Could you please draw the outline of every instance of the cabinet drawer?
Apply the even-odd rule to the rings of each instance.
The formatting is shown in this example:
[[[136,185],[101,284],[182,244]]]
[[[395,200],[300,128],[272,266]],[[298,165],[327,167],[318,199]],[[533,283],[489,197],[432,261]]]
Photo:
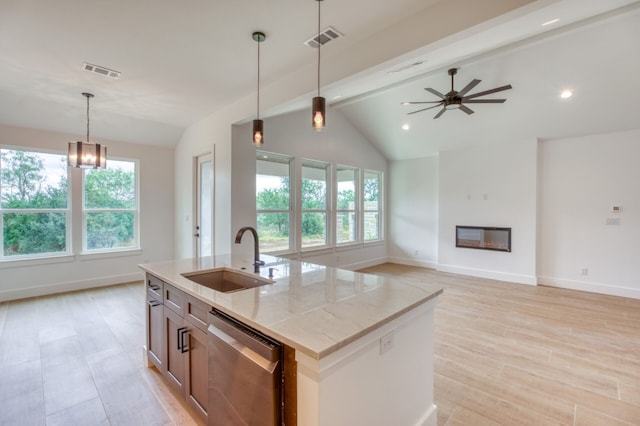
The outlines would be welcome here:
[[[203,331],[207,333],[207,314],[212,308],[203,302],[191,296],[187,296],[185,318],[193,325]]]
[[[181,291],[170,285],[165,284],[164,289],[164,305],[171,310],[179,315],[184,318],[185,305],[186,299],[186,295]]]
[[[150,274],[146,274],[146,286],[148,295],[152,297],[157,300],[162,301],[163,297],[163,288],[164,284],[162,280]]]

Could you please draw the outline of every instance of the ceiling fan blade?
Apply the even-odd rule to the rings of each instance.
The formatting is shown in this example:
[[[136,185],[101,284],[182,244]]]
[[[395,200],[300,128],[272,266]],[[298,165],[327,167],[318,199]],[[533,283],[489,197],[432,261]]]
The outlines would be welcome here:
[[[457,96],[458,96],[462,97],[472,89],[478,84],[482,81],[481,80],[475,79],[468,84],[462,90],[458,92]]]
[[[441,98],[441,99],[445,99],[445,95],[444,95],[438,91],[434,89],[430,88],[425,88],[425,90]]]
[[[426,108],[422,109],[407,113],[407,115],[413,114],[424,111],[435,108],[440,106],[441,105],[436,105]]]
[[[437,113],[435,117],[434,115],[434,119],[436,119],[440,117],[446,110],[447,109],[443,107],[442,110],[441,109],[439,113],[438,111],[438,115]]]
[[[490,94],[510,89],[513,87],[510,85],[506,85],[500,87],[480,92],[470,95],[464,97],[463,101]]]
[[[474,113],[474,111],[464,105],[460,104],[462,105],[459,105],[459,109],[466,113],[466,114],[470,114],[469,115]]]
[[[438,103],[442,103],[442,101],[430,101],[418,102],[414,102],[404,101],[406,102],[401,102],[401,105],[408,105],[421,104]]]
[[[507,100],[505,99],[469,99],[471,100],[464,99],[463,102],[466,103],[503,103]]]

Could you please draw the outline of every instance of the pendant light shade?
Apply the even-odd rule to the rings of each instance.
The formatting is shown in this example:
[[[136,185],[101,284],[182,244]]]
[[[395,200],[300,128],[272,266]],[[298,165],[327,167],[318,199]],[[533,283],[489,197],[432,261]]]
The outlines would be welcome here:
[[[253,122],[253,142],[256,147],[259,147],[263,145],[263,137],[264,139],[263,130],[263,120],[259,119],[254,119]]]
[[[81,94],[87,98],[87,136],[86,141],[72,141],[68,143],[68,166],[74,167],[85,168],[103,169],[106,168],[107,154],[106,146],[99,144],[94,144],[89,142],[89,128],[90,124],[89,109],[89,101],[94,95],[90,93],[83,93]]]
[[[313,112],[312,119],[312,124],[313,128],[317,131],[321,131],[325,126],[325,98],[318,96],[313,98],[312,103],[312,108]]]
[[[318,3],[318,24],[317,47],[318,51],[317,82],[317,96],[312,99],[312,126],[315,131],[320,131],[325,127],[326,123],[325,102],[325,98],[320,96],[320,69],[321,59],[320,55],[321,45],[320,27],[321,21],[321,10],[320,5],[323,0],[316,0]]]
[[[257,147],[263,146],[264,140],[264,135],[263,120],[259,119],[260,105],[260,43],[264,41],[266,38],[265,34],[261,32],[254,32],[252,35],[252,39],[258,43],[257,73],[257,110],[256,119],[253,120],[253,129],[252,134],[253,144]]]

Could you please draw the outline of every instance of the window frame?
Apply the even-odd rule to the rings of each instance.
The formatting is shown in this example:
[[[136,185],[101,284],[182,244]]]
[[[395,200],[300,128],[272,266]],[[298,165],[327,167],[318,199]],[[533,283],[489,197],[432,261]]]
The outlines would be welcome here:
[[[81,215],[82,255],[86,255],[110,253],[115,253],[140,250],[141,246],[140,235],[140,163],[138,159],[110,157],[108,163],[121,162],[133,163],[134,167],[134,178],[135,204],[134,208],[86,208],[86,187],[85,183],[87,174],[96,169],[82,169],[81,178]],[[124,247],[109,248],[89,249],[88,244],[88,238],[89,232],[87,228],[88,222],[88,215],[92,213],[103,213],[101,212],[118,213],[133,213],[133,237],[134,241],[133,245]],[[108,164],[106,170],[110,170]]]
[[[358,167],[336,164],[335,169],[335,193],[334,232],[335,243],[336,247],[342,247],[352,245],[359,244],[360,240],[360,225],[361,221],[360,214],[360,208],[361,178],[360,180],[361,171]],[[353,171],[354,193],[354,209],[340,209],[340,204],[338,199],[340,192],[338,188],[340,181],[338,174],[344,170],[348,170]],[[338,233],[340,230],[338,224],[338,216],[345,213],[351,213],[355,219],[355,224],[354,239],[351,241],[339,242]]]
[[[384,241],[384,223],[383,208],[384,204],[383,200],[384,192],[384,173],[380,171],[369,169],[364,169],[362,173],[362,190],[360,199],[362,203],[361,214],[361,241],[365,244],[371,244]],[[367,203],[365,200],[365,187],[367,179],[367,174],[375,174],[377,177],[378,186],[377,207],[376,209],[367,208]],[[374,239],[367,239],[366,236],[366,220],[365,220],[367,213],[378,213],[377,225],[378,237]]]
[[[333,189],[332,178],[332,173],[333,167],[332,163],[317,160],[307,159],[301,159],[301,164],[300,179],[298,179],[300,191],[300,209],[297,218],[299,225],[300,232],[297,233],[299,250],[303,252],[325,249],[334,245],[332,218],[333,209],[332,200]],[[325,180],[324,209],[305,209],[303,206],[304,194],[302,193],[303,189],[304,171],[305,168],[324,170]],[[325,220],[325,231],[324,229],[325,239],[324,244],[305,246],[303,244],[303,215],[317,213],[324,214]]]
[[[15,151],[19,151],[30,153],[52,155],[60,156],[65,158],[62,164],[65,164],[67,189],[66,194],[66,208],[4,208],[0,200],[0,242],[2,245],[0,248],[0,263],[51,258],[67,257],[73,255],[73,248],[72,229],[73,225],[72,204],[72,177],[68,167],[66,167],[66,152],[31,147],[15,146],[0,144],[0,150]],[[41,214],[52,213],[64,214],[65,224],[65,250],[35,253],[10,255],[5,255],[4,250],[4,218],[5,214]],[[0,157],[0,172],[2,169],[2,161]],[[0,196],[3,189],[0,184]]]
[[[295,174],[294,172],[295,158],[291,156],[274,153],[260,150],[256,150],[256,172],[255,177],[257,180],[258,174],[257,165],[257,161],[271,162],[281,164],[287,164],[289,176],[289,205],[287,210],[281,209],[258,209],[257,202],[258,193],[256,184],[255,202],[256,200],[256,228],[259,234],[260,232],[258,225],[258,216],[261,214],[286,214],[288,217],[288,246],[286,249],[270,251],[261,246],[259,252],[272,255],[278,255],[291,253],[295,251],[296,232],[295,217],[294,213],[295,209]]]

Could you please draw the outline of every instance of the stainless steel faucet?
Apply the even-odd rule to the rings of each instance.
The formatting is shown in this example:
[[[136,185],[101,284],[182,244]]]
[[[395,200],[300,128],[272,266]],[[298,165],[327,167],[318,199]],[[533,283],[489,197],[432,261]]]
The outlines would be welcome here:
[[[239,229],[236,235],[235,240],[235,244],[240,244],[243,235],[246,231],[250,231],[254,238],[254,260],[255,272],[259,272],[259,267],[265,265],[265,262],[260,260],[259,249],[259,241],[257,231],[253,227],[247,226]]]

